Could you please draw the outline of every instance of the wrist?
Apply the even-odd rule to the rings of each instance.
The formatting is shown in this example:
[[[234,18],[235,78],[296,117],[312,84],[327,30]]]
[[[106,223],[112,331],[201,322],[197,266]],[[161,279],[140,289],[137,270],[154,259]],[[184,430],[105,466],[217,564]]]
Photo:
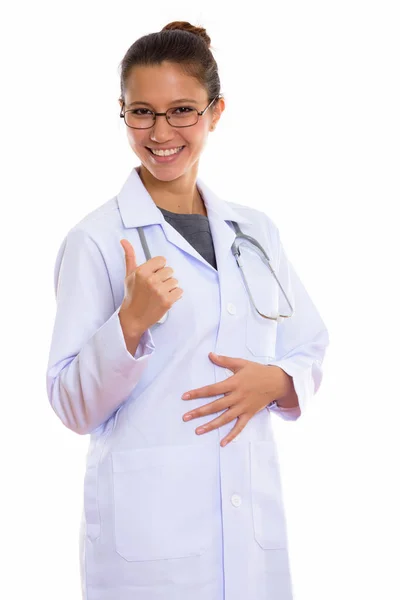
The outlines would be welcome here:
[[[132,339],[141,338],[145,330],[140,324],[137,320],[130,318],[126,311],[121,307],[118,314],[121,326],[125,337]]]
[[[274,406],[280,408],[295,408],[299,406],[297,394],[295,390],[292,376],[288,375],[282,368],[276,365],[270,365],[270,368],[278,369],[279,377],[277,387],[277,392],[273,401],[268,405],[269,407]]]

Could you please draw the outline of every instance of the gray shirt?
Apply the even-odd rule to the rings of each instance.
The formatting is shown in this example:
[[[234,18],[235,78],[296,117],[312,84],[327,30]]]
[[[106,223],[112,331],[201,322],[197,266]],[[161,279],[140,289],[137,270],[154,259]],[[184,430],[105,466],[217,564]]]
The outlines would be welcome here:
[[[213,242],[208,217],[198,214],[182,214],[174,213],[158,207],[167,222],[172,226],[196,249],[199,254],[217,270],[217,267]]]

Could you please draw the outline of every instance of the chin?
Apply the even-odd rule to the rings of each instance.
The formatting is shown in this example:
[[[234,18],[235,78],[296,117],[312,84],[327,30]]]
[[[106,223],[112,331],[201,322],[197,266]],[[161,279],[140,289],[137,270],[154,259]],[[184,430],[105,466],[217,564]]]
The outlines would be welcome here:
[[[153,177],[161,181],[166,181],[164,182],[172,181],[179,178],[184,175],[186,171],[182,168],[178,169],[174,168],[166,169],[165,168],[161,169],[150,169],[145,165],[146,169],[153,175]]]
[[[190,171],[193,165],[169,165],[155,165],[153,164],[149,165],[148,163],[141,159],[141,163],[144,168],[157,180],[166,182],[175,180],[183,176]]]

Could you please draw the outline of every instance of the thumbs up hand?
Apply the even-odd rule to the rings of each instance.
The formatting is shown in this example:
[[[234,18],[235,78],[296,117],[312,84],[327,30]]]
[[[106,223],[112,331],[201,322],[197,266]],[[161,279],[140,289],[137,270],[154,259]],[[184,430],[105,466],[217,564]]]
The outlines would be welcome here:
[[[124,297],[119,314],[124,333],[133,336],[138,336],[162,318],[175,302],[182,297],[183,291],[178,285],[177,279],[173,278],[173,269],[166,266],[166,259],[162,256],[153,257],[141,265],[137,265],[134,248],[128,240],[122,238],[121,242],[125,255],[126,273],[124,283]]]

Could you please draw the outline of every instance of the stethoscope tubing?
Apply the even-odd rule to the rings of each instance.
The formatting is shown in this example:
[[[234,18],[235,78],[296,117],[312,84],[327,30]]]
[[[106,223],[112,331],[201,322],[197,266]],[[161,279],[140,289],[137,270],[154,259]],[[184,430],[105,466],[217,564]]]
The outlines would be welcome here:
[[[239,226],[236,222],[232,221],[236,234],[231,250],[241,271],[247,292],[256,311],[262,317],[280,322],[285,318],[293,317],[294,310],[291,303],[280,282],[272,266],[271,266],[269,257],[264,249],[255,238],[249,236],[241,231]],[[237,244],[237,239],[243,239],[248,241],[259,249],[265,257],[269,268],[284,296],[291,310],[291,314],[287,315],[278,315],[275,317],[270,317],[260,312],[256,306],[243,270],[243,262],[241,258],[240,250]],[[144,232],[142,227],[137,227],[140,239],[145,255],[147,261],[151,259],[151,255]],[[169,311],[167,311],[157,323],[161,324],[165,322]]]

